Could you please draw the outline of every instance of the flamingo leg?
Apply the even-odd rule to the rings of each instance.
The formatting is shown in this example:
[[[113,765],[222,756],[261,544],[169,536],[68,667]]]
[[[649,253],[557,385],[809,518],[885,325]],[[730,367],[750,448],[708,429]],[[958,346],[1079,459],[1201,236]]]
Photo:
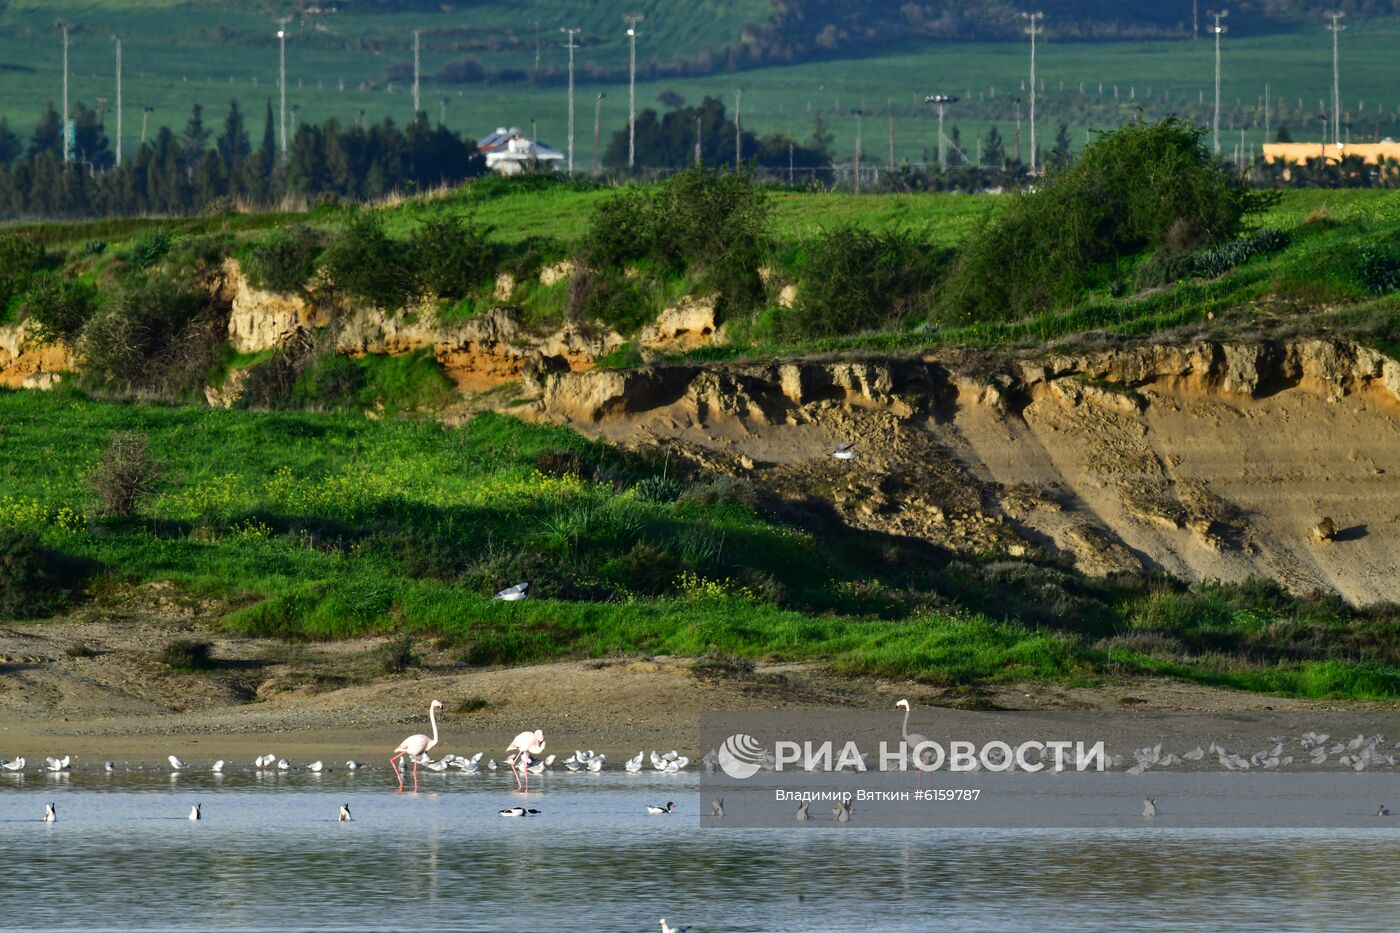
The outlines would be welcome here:
[[[402,774],[398,766],[398,761],[401,756],[400,754],[390,758],[391,767],[398,778],[400,792],[403,787],[403,781]]]
[[[519,756],[518,755],[508,760],[508,765],[512,771],[517,780],[517,790],[521,789],[520,775],[516,765],[516,760]]]
[[[418,774],[417,772],[418,764],[416,756],[413,761],[414,794],[418,793]]]

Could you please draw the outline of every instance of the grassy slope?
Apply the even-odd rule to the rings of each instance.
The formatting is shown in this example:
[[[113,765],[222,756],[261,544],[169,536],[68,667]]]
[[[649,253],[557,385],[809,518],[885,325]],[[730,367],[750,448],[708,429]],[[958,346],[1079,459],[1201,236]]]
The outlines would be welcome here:
[[[580,164],[591,165],[590,107],[599,90],[607,91],[602,120],[607,132],[625,125],[626,87],[592,83],[586,71],[594,61],[620,70],[628,54],[619,16],[635,8],[648,15],[639,50],[640,62],[730,45],[748,20],[763,19],[769,6],[761,0],[675,4],[506,3],[492,0],[455,13],[338,15],[325,23],[334,33],[294,33],[288,49],[289,101],[308,120],[392,117],[402,124],[410,115],[411,101],[402,82],[393,95],[382,89],[387,65],[412,61],[411,29],[424,28],[424,72],[431,73],[467,53],[489,66],[531,67],[534,59],[534,21],[542,21],[544,70],[565,66],[558,25],[583,26],[585,47],[578,53],[580,121],[576,139]],[[268,15],[244,5],[63,0],[55,3],[10,3],[0,15],[0,55],[7,91],[0,112],[27,133],[42,101],[60,96],[61,45],[51,27],[57,16],[85,26],[72,41],[72,97],[95,107],[98,95],[113,97],[111,31],[127,31],[126,144],[136,145],[142,105],[156,108],[152,119],[180,128],[196,101],[218,122],[231,96],[249,111],[255,143],[265,102],[276,94],[277,47]],[[1027,53],[1022,44],[943,41],[892,46],[887,53],[638,84],[638,102],[649,106],[664,88],[693,100],[712,93],[731,103],[734,89],[744,89],[745,126],[761,132],[782,129],[806,138],[818,111],[835,133],[838,153],[852,152],[857,107],[880,111],[892,100],[898,116],[896,158],[922,162],[936,144],[933,121],[919,101],[932,90],[958,94],[965,99],[955,111],[970,158],[990,123],[998,123],[1010,149],[1014,144],[1007,95],[1022,95]],[[1042,145],[1049,146],[1057,122],[1069,122],[1076,146],[1089,128],[1112,125],[1144,108],[1149,117],[1175,111],[1207,120],[1213,61],[1210,42],[1129,41],[1108,43],[1046,42],[1038,61],[1047,92],[1039,102]],[[1246,142],[1257,145],[1265,135],[1253,117],[1236,126],[1235,106],[1254,107],[1266,91],[1315,117],[1330,90],[1330,44],[1319,23],[1227,38],[1223,88],[1227,153],[1245,129]],[[424,109],[436,119],[439,99],[447,98],[448,125],[480,135],[503,123],[527,126],[534,117],[542,139],[565,144],[566,98],[558,84],[441,85],[429,80],[423,90]],[[1397,20],[1357,20],[1344,36],[1343,96],[1358,135],[1371,133],[1381,111],[1390,115],[1382,131],[1394,135],[1393,49],[1400,30]],[[884,120],[866,120],[866,161],[881,162],[886,156]],[[500,41],[500,51],[449,48],[454,43],[476,44],[488,37]],[[930,73],[956,76],[954,87],[929,88]],[[1290,119],[1297,139],[1319,130]],[[378,81],[379,90],[359,90],[360,81]],[[1091,89],[1084,99],[1077,92],[1081,80]]]
[[[92,402],[73,395],[0,392],[0,449],[4,449],[0,523],[37,530],[51,546],[101,567],[89,591],[98,601],[120,602],[132,581],[169,580],[182,592],[218,597],[234,608],[225,623],[233,630],[269,636],[331,638],[399,629],[437,635],[474,663],[508,663],[637,651],[824,660],[839,670],[951,683],[1039,678],[1088,684],[1105,675],[1154,672],[1222,685],[1310,696],[1400,696],[1400,670],[1382,663],[1332,662],[1330,651],[1306,660],[1243,645],[1277,618],[1301,618],[1310,631],[1331,630],[1335,645],[1365,645],[1377,623],[1255,594],[1137,595],[1106,619],[1061,615],[1036,628],[974,612],[935,609],[947,596],[908,596],[931,580],[891,570],[882,581],[852,562],[838,542],[817,541],[730,501],[664,503],[620,487],[655,470],[565,432],[483,415],[458,430],[403,420],[369,421],[351,416],[249,413]],[[142,431],[168,469],[166,491],[137,523],[100,523],[83,478],[93,468],[112,430]],[[1216,645],[1240,643],[1243,654],[1264,660],[1148,655],[1112,635],[1163,632]],[[543,475],[535,468],[546,451],[566,451],[610,479],[594,482]],[[963,566],[940,579],[961,582],[963,601],[977,603],[979,588],[1000,598],[1019,587],[1016,577],[975,582],[976,568]],[[642,572],[675,561],[658,597],[624,595]],[[493,588],[521,578],[534,580],[536,598],[515,605],[490,602]],[[1026,593],[1045,600],[1045,573],[1027,567]]]

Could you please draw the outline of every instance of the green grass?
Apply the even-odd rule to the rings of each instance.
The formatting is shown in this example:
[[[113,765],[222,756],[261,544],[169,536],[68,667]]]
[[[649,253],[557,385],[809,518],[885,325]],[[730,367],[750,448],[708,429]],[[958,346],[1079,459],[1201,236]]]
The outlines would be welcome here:
[[[428,76],[467,53],[488,67],[534,67],[534,23],[541,22],[543,71],[566,67],[559,26],[576,24],[584,30],[578,58],[580,114],[576,161],[585,170],[593,163],[588,108],[602,90],[604,139],[627,122],[625,84],[589,78],[595,64],[619,76],[628,57],[620,15],[634,9],[647,15],[639,45],[638,103],[648,107],[664,89],[695,102],[709,93],[732,105],[733,91],[742,87],[745,128],[809,136],[814,113],[822,113],[843,162],[854,149],[857,108],[879,115],[865,118],[865,154],[869,165],[886,160],[884,113],[888,101],[896,111],[896,160],[927,162],[937,147],[933,116],[920,101],[935,89],[962,97],[952,114],[969,156],[993,123],[1014,149],[1012,96],[1025,96],[1025,43],[912,40],[796,64],[722,70],[695,78],[647,79],[647,62],[724,49],[740,40],[746,22],[767,20],[771,8],[762,0],[694,4],[488,1],[460,10],[389,14],[355,8],[324,19],[328,32],[313,32],[294,21],[288,48],[288,103],[309,121],[392,118],[401,125],[412,116],[406,81],[385,93],[386,68],[412,62],[412,28],[424,28],[422,65]],[[133,153],[140,131],[141,106],[153,107],[153,125],[166,124],[179,133],[194,102],[203,103],[209,123],[219,123],[230,97],[241,100],[256,144],[266,101],[276,98],[277,48],[271,11],[228,2],[202,3],[150,0],[135,3],[25,0],[0,10],[0,62],[9,66],[1,113],[27,135],[44,101],[60,97],[62,49],[52,26],[56,18],[73,21],[71,96],[96,108],[98,95],[114,98],[112,32],[126,32],[126,148]],[[1144,110],[1149,119],[1171,112],[1207,121],[1212,94],[1212,46],[1208,41],[1044,41],[1037,64],[1046,89],[1038,104],[1042,145],[1047,147],[1060,120],[1069,123],[1077,147],[1089,130],[1110,128]],[[1227,154],[1244,131],[1247,144],[1256,146],[1265,136],[1258,106],[1268,85],[1274,107],[1283,100],[1291,111],[1284,116],[1298,140],[1320,131],[1314,118],[1330,91],[1331,46],[1319,20],[1241,24],[1225,39],[1222,96]],[[535,119],[540,137],[562,147],[566,141],[567,99],[560,83],[441,84],[429,78],[423,86],[423,107],[434,120],[445,97],[448,126],[479,138],[501,124],[527,127]],[[1400,18],[1353,19],[1343,41],[1342,93],[1354,137],[1396,133],[1393,58]],[[928,87],[931,73],[943,76],[940,88]]]
[[[1320,697],[1389,698],[1400,696],[1400,655],[1389,616],[1355,614],[1339,603],[1298,601],[1270,587],[1179,588],[1095,583],[1033,564],[934,561],[915,553],[893,560],[859,537],[818,539],[762,516],[739,498],[684,495],[674,502],[639,495],[633,484],[667,470],[565,431],[482,414],[460,428],[400,419],[372,421],[353,415],[260,413],[94,402],[73,393],[0,392],[1,523],[37,531],[49,547],[97,569],[93,599],[133,583],[170,580],[180,592],[224,601],[228,631],[299,640],[383,634],[434,636],[476,664],[508,664],[639,652],[821,662],[837,672],[949,684],[1035,680],[1082,684],[1145,672],[1241,689]],[[168,469],[169,485],[138,522],[98,522],[84,479],[115,429],[143,432]],[[490,593],[521,578],[532,581],[532,598],[522,603],[493,603]]]

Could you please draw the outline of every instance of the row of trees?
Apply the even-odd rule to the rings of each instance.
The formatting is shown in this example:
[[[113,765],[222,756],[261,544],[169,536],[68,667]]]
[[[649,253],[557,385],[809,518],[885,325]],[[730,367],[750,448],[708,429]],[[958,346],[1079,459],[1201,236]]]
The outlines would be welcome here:
[[[253,148],[245,116],[234,100],[219,129],[206,124],[202,108],[196,104],[181,134],[162,126],[119,165],[98,116],[79,103],[74,112],[76,132],[73,162],[63,162],[62,123],[50,103],[26,145],[4,120],[0,120],[0,217],[36,216],[62,218],[149,213],[189,214],[202,211],[221,198],[262,206],[276,204],[289,195],[311,198],[325,194],[358,199],[376,198],[394,191],[413,191],[456,182],[485,173],[485,162],[475,145],[440,126],[432,127],[424,114],[402,129],[389,120],[375,125],[342,127],[333,119],[321,125],[301,124],[295,129],[284,160],[280,155],[271,103],[267,104],[259,146]]]

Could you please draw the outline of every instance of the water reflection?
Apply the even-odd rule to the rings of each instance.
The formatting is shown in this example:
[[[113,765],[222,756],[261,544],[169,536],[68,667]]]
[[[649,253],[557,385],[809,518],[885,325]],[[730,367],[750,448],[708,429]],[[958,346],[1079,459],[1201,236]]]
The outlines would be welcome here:
[[[388,775],[237,773],[168,775],[147,773],[0,781],[0,817],[10,854],[0,883],[5,925],[22,928],[375,929],[407,924],[422,930],[574,929],[585,916],[591,929],[653,931],[660,916],[707,931],[869,929],[1216,931],[1226,916],[1233,931],[1307,930],[1333,927],[1343,904],[1348,927],[1370,930],[1400,929],[1390,901],[1373,894],[1390,888],[1400,860],[1386,830],[1182,831],[1168,829],[1028,830],[715,829],[698,827],[694,778],[554,775],[530,801],[543,815],[525,820],[500,819],[495,811],[513,800],[510,778],[441,776],[418,795],[399,794]],[[682,805],[675,815],[649,818],[642,809],[662,794]],[[50,826],[37,820],[51,793],[61,819]],[[515,920],[516,895],[533,898],[527,918]],[[341,803],[349,803],[355,818],[344,825],[335,819]],[[195,802],[203,803],[204,820],[184,819]]]

